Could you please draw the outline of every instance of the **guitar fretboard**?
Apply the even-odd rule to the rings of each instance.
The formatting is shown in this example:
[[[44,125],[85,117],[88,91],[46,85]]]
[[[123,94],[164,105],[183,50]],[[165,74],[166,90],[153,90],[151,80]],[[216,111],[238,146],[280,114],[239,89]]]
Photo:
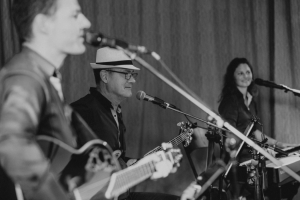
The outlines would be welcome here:
[[[173,146],[173,147],[177,146],[187,139],[189,136],[186,131],[182,133],[177,136],[167,143],[171,143]],[[150,151],[146,154],[145,153],[144,157],[151,154],[156,152],[161,151],[163,150],[161,146],[159,146]]]
[[[111,195],[114,196],[121,193],[125,191],[148,178],[154,173],[155,169],[155,167],[153,161],[151,161],[144,164],[139,165],[135,166],[135,165],[130,168],[131,169],[128,168],[113,174],[111,178],[110,187],[109,185],[108,192],[111,192]]]

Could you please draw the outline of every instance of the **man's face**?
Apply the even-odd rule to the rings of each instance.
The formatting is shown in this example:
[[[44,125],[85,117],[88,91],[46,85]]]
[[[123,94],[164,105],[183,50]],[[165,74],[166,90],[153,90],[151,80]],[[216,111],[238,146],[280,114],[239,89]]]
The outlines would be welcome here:
[[[132,96],[132,87],[133,85],[136,81],[133,76],[128,80],[125,78],[125,74],[119,73],[116,72],[131,73],[135,73],[135,71],[134,70],[126,69],[113,69],[114,72],[110,71],[106,71],[108,72],[108,79],[107,84],[109,93],[113,94],[115,96],[120,99],[127,98]]]
[[[91,25],[88,19],[81,13],[81,9],[77,1],[78,0],[57,0],[57,8],[55,12],[49,19],[50,28],[48,33],[49,43],[54,46],[54,48],[63,53],[68,54],[79,54],[83,53],[86,49],[84,45],[84,29],[88,29]]]

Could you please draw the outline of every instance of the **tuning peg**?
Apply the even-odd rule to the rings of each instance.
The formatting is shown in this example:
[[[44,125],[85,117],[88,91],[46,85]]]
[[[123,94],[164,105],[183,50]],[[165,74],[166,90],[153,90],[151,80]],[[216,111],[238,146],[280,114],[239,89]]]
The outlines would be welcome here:
[[[184,147],[187,147],[190,143],[187,139],[184,143]]]
[[[178,126],[180,127],[181,126],[185,123],[183,122],[178,122],[177,125]]]

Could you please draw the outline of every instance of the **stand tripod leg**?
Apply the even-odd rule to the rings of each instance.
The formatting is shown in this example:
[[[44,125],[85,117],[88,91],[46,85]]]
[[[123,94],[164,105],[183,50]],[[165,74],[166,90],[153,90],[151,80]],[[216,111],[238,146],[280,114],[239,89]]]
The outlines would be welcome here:
[[[281,200],[282,193],[281,192],[281,186],[278,186],[274,187],[268,189],[270,189],[269,196],[268,194],[270,200]]]
[[[223,179],[224,181],[223,177],[224,179],[223,175],[224,174],[222,174],[219,179],[219,189],[218,196],[218,200],[222,200],[223,198],[222,199],[223,194],[222,196],[223,186]]]

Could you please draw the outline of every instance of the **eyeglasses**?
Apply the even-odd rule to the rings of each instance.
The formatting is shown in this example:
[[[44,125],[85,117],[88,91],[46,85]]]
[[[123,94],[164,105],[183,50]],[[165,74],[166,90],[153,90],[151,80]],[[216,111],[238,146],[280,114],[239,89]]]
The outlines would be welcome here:
[[[138,74],[138,73],[124,72],[117,71],[111,70],[105,70],[107,71],[114,72],[118,73],[125,74],[125,78],[126,80],[130,80],[132,76],[135,80],[137,78]]]

